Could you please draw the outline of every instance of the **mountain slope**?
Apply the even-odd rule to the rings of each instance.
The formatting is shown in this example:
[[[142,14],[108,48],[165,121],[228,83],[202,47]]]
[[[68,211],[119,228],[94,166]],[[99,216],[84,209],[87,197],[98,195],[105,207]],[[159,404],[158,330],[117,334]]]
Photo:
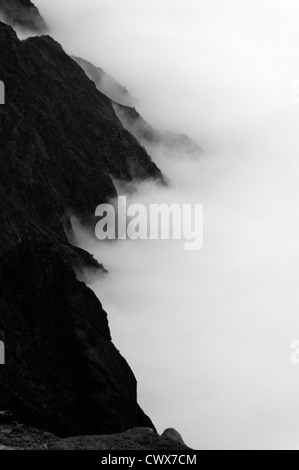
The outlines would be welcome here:
[[[6,105],[0,107],[0,162],[1,174],[0,199],[0,337],[6,344],[6,365],[0,368],[0,409],[11,409],[22,422],[47,429],[63,436],[67,435],[117,433],[138,426],[154,427],[137,405],[135,377],[126,362],[112,344],[106,315],[100,303],[91,291],[75,277],[74,266],[98,265],[87,253],[70,246],[63,230],[70,225],[69,214],[73,212],[91,222],[96,206],[116,194],[113,178],[125,180],[151,178],[163,180],[161,173],[138,142],[122,125],[116,115],[110,100],[100,92],[76,63],[64,53],[60,45],[47,36],[31,38],[23,42],[19,41],[11,27],[0,22],[0,78],[6,85]]]
[[[170,150],[181,152],[186,152],[189,154],[201,154],[202,150],[197,143],[184,134],[178,134],[168,131],[159,131],[157,130],[147,122],[144,119],[135,108],[119,104],[115,102],[113,106],[117,115],[126,129],[134,135],[145,147],[150,149],[156,146],[163,146]]]
[[[20,43],[12,29],[2,24],[0,30],[0,78],[6,85],[6,104],[1,113],[2,125],[0,131],[1,154],[0,158],[3,180],[0,190],[2,202],[2,223],[8,236],[3,231],[0,249],[14,243],[27,229],[31,232],[38,223],[61,234],[61,220],[69,211],[91,217],[97,206],[116,194],[112,178],[126,180],[152,178],[162,179],[161,173],[145,151],[119,121],[108,98],[100,93],[78,65],[68,57],[56,42],[47,36],[32,38]],[[14,224],[15,217],[22,223]]]
[[[72,58],[80,65],[87,75],[96,85],[97,89],[113,100],[123,105],[129,106],[133,106],[136,101],[126,88],[119,84],[113,77],[108,74],[101,68],[95,66],[89,62],[81,58],[73,56]]]
[[[94,65],[87,61],[77,57],[73,57],[76,62],[80,65],[87,75],[95,84],[98,90],[111,98],[115,112],[125,128],[137,138],[140,143],[150,150],[155,146],[163,146],[170,150],[174,150],[178,152],[186,152],[189,154],[201,154],[202,150],[199,145],[187,136],[183,134],[177,134],[173,132],[165,131],[159,131],[149,124],[138,112],[135,108],[136,100],[130,95],[125,87],[123,87],[102,69]]]
[[[3,19],[6,23],[13,26],[17,26],[35,33],[43,33],[47,31],[47,27],[45,21],[41,16],[38,9],[35,6],[30,0],[0,0],[0,18],[2,13]]]

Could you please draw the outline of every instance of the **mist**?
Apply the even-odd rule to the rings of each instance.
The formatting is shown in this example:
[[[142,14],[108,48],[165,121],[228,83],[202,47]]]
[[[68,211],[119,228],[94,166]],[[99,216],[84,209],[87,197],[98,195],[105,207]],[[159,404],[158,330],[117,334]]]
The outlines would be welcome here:
[[[205,153],[198,158],[179,152],[169,153],[162,145],[149,148],[152,157],[170,182],[168,188],[160,188],[149,182],[139,183],[129,201],[141,203],[199,203],[204,205],[204,247],[198,252],[184,252],[181,243],[168,241],[121,241],[114,243],[97,242],[74,220],[78,244],[94,254],[109,271],[109,275],[96,279],[91,286],[107,310],[114,342],[131,365],[139,384],[139,402],[161,432],[167,427],[177,428],[189,446],[199,449],[299,449],[299,369],[290,363],[291,343],[299,337],[298,261],[299,257],[299,158],[299,110],[298,103],[299,57],[298,2],[291,0],[243,0],[208,0],[87,0],[83,3],[78,0],[36,0],[36,4],[49,24],[52,34],[70,54],[82,57],[103,68],[138,98],[138,112],[156,128],[186,133],[202,146]]]

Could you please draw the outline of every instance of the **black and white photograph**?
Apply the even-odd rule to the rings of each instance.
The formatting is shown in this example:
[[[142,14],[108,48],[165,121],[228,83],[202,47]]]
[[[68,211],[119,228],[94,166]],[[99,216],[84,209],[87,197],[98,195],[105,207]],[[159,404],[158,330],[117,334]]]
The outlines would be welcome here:
[[[83,465],[137,467],[141,465],[200,465],[199,451],[219,450],[299,450],[299,2],[291,0],[0,0],[0,456],[24,455],[55,456],[52,462],[60,462],[58,455],[80,456],[84,450]]]

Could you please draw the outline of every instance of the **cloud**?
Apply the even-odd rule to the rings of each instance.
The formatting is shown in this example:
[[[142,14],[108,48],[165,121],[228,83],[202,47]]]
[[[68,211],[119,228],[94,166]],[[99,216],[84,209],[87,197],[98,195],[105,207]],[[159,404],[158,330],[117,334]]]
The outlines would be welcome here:
[[[68,52],[85,58],[104,68],[140,99],[140,113],[156,127],[187,133],[205,148],[205,155],[195,161],[187,155],[168,156],[162,146],[151,149],[153,157],[170,179],[171,187],[158,189],[143,183],[131,197],[132,202],[195,202],[204,204],[205,222],[203,249],[197,253],[184,252],[179,244],[167,242],[120,242],[115,244],[97,243],[78,226],[77,235],[80,245],[95,253],[111,274],[91,285],[108,311],[114,341],[128,360],[138,378],[140,402],[161,430],[172,425],[179,430],[189,445],[203,449],[299,449],[298,369],[290,364],[290,344],[299,337],[298,263],[299,255],[299,188],[298,184],[299,108],[292,103],[292,84],[299,80],[298,43],[298,3],[292,0],[228,0],[224,2],[217,0],[101,0],[81,2],[70,0],[58,1],[36,0],[36,4]]]

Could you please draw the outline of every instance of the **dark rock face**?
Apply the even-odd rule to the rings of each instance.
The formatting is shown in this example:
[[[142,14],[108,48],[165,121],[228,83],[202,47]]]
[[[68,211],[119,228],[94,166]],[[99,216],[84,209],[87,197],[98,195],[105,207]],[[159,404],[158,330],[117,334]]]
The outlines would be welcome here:
[[[98,90],[103,93],[114,101],[123,105],[132,106],[136,103],[136,99],[130,94],[128,90],[117,82],[113,77],[108,74],[101,68],[95,66],[89,62],[81,58],[72,56],[72,58],[80,65],[87,75],[96,85]]]
[[[76,280],[74,272],[49,245],[33,242],[28,244],[22,244],[2,257],[0,290],[1,308],[1,323],[4,327],[7,361],[0,376],[0,404],[3,409],[13,409],[15,414],[23,421],[52,430],[61,435],[73,435],[85,433],[103,433],[116,432],[140,425],[140,415],[136,401],[136,381],[128,365],[112,344],[108,325],[107,316],[97,298],[85,285]],[[142,423],[151,424],[145,418]]]
[[[172,428],[168,428],[163,432],[162,437],[167,438],[165,439],[170,439],[179,443],[183,445],[185,445],[185,444],[182,437],[176,430]]]
[[[30,0],[0,0],[0,12],[4,17],[5,22],[13,26],[18,26],[22,28],[32,32],[41,34],[46,32],[47,28],[46,24],[44,20],[41,16],[38,9],[35,6]]]
[[[154,178],[163,180],[161,173],[135,138],[122,126],[108,98],[99,92],[79,66],[50,37],[35,37],[20,43],[11,27],[0,22],[0,78],[6,85],[6,105],[0,107],[0,162],[1,174],[0,199],[0,329],[3,333],[6,347],[6,365],[0,368],[0,410],[9,409],[24,422],[52,431],[60,435],[96,434],[121,432],[137,426],[154,427],[136,403],[136,380],[126,362],[112,344],[106,315],[100,303],[91,291],[76,279],[73,268],[84,265],[100,268],[90,255],[70,245],[64,233],[70,211],[90,221],[97,205],[116,194],[112,177],[129,181],[133,178]]]

